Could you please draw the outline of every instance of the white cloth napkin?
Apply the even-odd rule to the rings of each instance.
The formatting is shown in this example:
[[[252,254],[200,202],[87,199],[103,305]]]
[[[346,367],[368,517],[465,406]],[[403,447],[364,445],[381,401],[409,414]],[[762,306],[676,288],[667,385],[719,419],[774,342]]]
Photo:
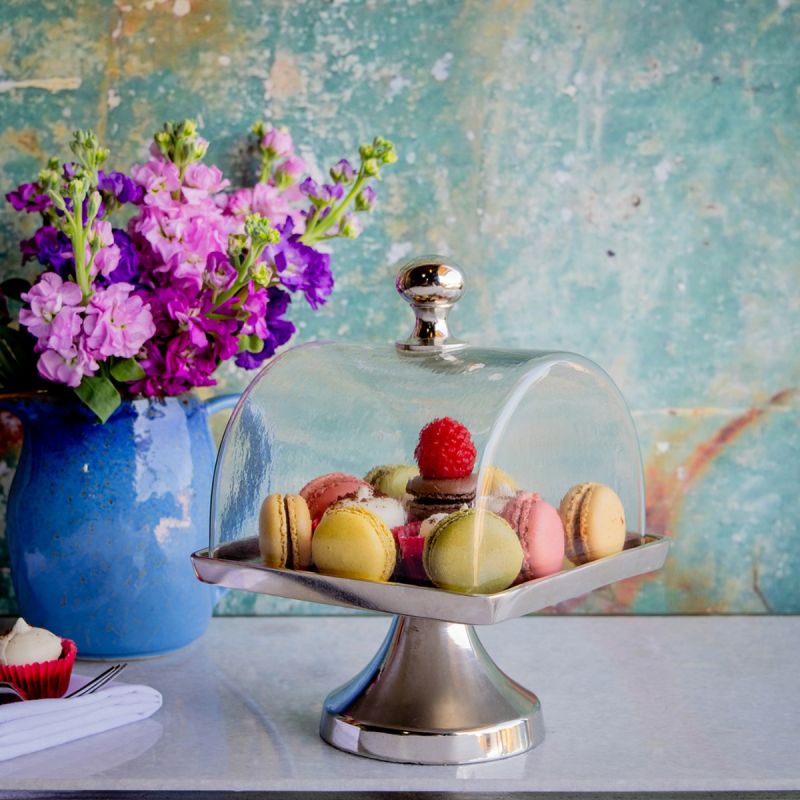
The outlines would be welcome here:
[[[0,707],[0,762],[102,732],[150,717],[162,706],[162,696],[157,690],[142,685],[115,684],[83,697],[35,700],[10,703]]]

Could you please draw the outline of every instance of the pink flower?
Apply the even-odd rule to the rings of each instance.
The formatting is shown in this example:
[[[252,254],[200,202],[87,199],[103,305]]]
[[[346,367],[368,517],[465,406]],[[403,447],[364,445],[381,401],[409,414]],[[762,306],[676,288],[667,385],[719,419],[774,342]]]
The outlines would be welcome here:
[[[274,175],[274,182],[285,191],[289,187],[298,180],[299,176],[305,173],[306,169],[306,164],[302,159],[296,156],[291,156],[275,168]],[[294,199],[299,199],[295,192]]]
[[[229,186],[230,182],[222,177],[222,172],[215,166],[208,166],[199,162],[193,162],[185,168],[183,183],[183,194],[190,203],[198,203],[210,195],[218,193]]]
[[[241,189],[231,195],[226,208],[226,213],[240,218],[239,230],[243,230],[243,219],[247,214],[257,213],[268,218],[274,226],[279,226],[284,224],[288,216],[292,213],[291,198],[289,194],[266,182],[259,182],[253,188]],[[297,233],[302,233],[302,229],[296,229]]]
[[[48,348],[61,352],[68,352],[73,348],[76,338],[80,335],[83,324],[82,308],[73,306],[64,306],[56,315],[52,322],[49,333],[46,339],[41,339],[39,344],[44,345],[40,349]]]
[[[114,243],[113,233],[111,223],[108,221],[99,220],[94,222],[89,238],[92,240],[99,239],[101,246],[106,247],[113,245]]]
[[[41,340],[49,336],[52,322],[64,306],[77,306],[81,303],[82,295],[81,291],[77,284],[69,281],[65,281],[55,272],[44,272],[38,282],[27,292],[20,295],[23,300],[30,304],[30,309],[21,309],[19,316],[20,323],[26,327],[32,335]]]
[[[86,352],[78,346],[74,346],[68,350],[61,352],[50,349],[45,350],[40,357],[37,364],[37,368],[40,375],[47,380],[67,385],[72,388],[78,387],[84,375],[92,375],[98,368],[97,362]]]
[[[170,161],[151,158],[148,162],[142,165],[134,165],[131,169],[131,176],[145,191],[144,203],[149,206],[165,207],[173,202],[172,193],[180,189],[181,182],[178,167]]]
[[[93,295],[87,308],[84,329],[87,349],[91,354],[106,358],[113,356],[128,358],[137,354],[145,342],[155,334],[155,327],[149,306],[137,295],[130,295],[134,287],[126,283],[116,283],[98,291]]]
[[[280,129],[272,127],[264,134],[261,141],[261,145],[273,158],[292,155],[293,150],[293,143],[289,131],[285,128]]]
[[[112,244],[111,246],[102,248],[95,255],[90,273],[93,278],[98,273],[106,277],[116,270],[120,260],[120,251],[118,247]]]

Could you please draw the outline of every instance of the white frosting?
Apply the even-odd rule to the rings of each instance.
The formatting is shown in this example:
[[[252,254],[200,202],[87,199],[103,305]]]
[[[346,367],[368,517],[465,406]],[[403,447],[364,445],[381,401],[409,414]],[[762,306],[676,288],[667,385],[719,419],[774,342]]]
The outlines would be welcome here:
[[[61,638],[44,629],[31,627],[21,617],[9,632],[0,637],[0,665],[13,666],[56,660],[61,656],[62,649]]]
[[[407,524],[407,513],[401,502],[394,498],[387,496],[376,497],[368,495],[364,497],[357,495],[355,499],[349,498],[341,500],[335,507],[355,506],[368,509],[381,518],[390,529]]]
[[[445,513],[439,513],[430,516],[423,521],[420,526],[419,535],[426,538],[429,536],[438,523],[449,515]]]

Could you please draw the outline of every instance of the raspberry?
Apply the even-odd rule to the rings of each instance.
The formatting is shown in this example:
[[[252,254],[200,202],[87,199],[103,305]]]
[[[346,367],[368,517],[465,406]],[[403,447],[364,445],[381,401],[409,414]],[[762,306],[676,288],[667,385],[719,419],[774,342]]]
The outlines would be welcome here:
[[[456,420],[446,417],[433,420],[421,430],[418,444],[414,452],[422,477],[427,479],[442,478],[461,478],[471,474],[476,459],[476,449],[467,428]]]

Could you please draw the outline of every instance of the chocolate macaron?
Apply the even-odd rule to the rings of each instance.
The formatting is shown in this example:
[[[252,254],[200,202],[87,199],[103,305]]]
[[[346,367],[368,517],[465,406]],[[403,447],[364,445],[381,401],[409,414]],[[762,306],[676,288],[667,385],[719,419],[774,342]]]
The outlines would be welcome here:
[[[475,501],[477,476],[472,474],[465,477],[455,478],[430,478],[416,477],[408,481],[407,491],[413,498],[409,508],[409,512],[412,519],[423,520],[432,515],[443,513],[447,514],[457,510],[464,506],[471,506]]]

